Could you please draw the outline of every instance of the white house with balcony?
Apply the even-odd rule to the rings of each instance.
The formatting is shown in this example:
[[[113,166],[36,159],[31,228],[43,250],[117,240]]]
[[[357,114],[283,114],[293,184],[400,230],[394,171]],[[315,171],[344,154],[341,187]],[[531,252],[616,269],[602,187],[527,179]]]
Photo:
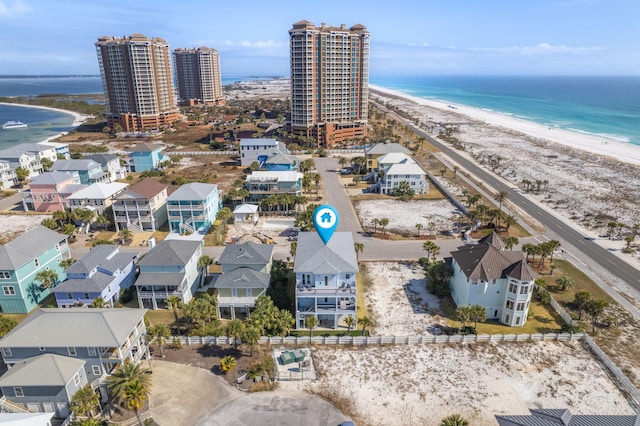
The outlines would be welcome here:
[[[190,234],[196,232],[205,234],[215,220],[217,213],[221,207],[220,200],[220,195],[217,185],[197,182],[193,182],[181,186],[174,192],[168,196],[166,207],[168,216],[169,227],[171,232]]]
[[[381,194],[391,194],[394,188],[399,187],[401,182],[406,181],[410,188],[414,190],[416,194],[424,194],[429,192],[429,185],[426,172],[413,158],[403,153],[393,152],[377,158],[379,176],[378,177],[377,188]]]
[[[242,138],[240,141],[240,146],[241,166],[250,166],[253,162],[257,162],[261,167],[272,154],[275,148],[287,152],[285,145],[274,138]]]
[[[451,295],[456,306],[480,305],[486,308],[487,319],[496,319],[508,326],[522,326],[526,323],[535,279],[535,274],[526,262],[525,254],[521,251],[512,251],[506,250],[503,242],[497,234],[492,233],[478,241],[475,245],[463,246],[452,252],[451,257],[446,259],[450,264],[453,272],[450,282]]]
[[[317,317],[319,327],[336,329],[344,325],[344,319],[349,316],[356,320],[356,275],[359,269],[352,234],[348,232],[335,232],[326,245],[322,241],[316,232],[299,232],[294,265],[294,272],[296,276],[296,329],[306,328],[305,320],[308,315]]]

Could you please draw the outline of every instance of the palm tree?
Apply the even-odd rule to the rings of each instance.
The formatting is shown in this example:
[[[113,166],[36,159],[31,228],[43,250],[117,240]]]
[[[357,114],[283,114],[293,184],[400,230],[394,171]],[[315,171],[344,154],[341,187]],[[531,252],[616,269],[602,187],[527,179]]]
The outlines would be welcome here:
[[[152,341],[156,341],[157,342],[161,358],[164,358],[163,347],[165,342],[171,335],[170,330],[168,326],[164,324],[156,324],[148,330],[148,334]]]
[[[57,223],[54,219],[50,218],[47,218],[42,220],[41,225],[53,230],[57,229],[58,228],[58,224]]]
[[[435,222],[432,221],[428,223],[429,236],[432,237],[433,235],[433,231],[434,231],[436,226]]]
[[[519,241],[517,237],[513,237],[509,236],[510,237],[506,237],[502,238],[503,243],[505,244],[505,248],[508,250],[510,250],[516,245],[520,242]]]
[[[605,308],[609,306],[608,300],[600,299],[592,299],[586,304],[585,311],[591,316],[592,328],[592,332],[595,332],[595,327],[597,323],[599,317],[603,312]]]
[[[477,204],[480,200],[481,199],[481,195],[479,194],[474,194],[469,196],[468,195],[467,202],[469,206],[469,207],[473,208],[473,206]]]
[[[71,408],[73,412],[77,415],[83,414],[90,418],[93,416],[93,411],[99,407],[99,396],[90,386],[86,386],[76,392],[73,396],[71,402]]]
[[[587,291],[580,291],[575,294],[574,299],[574,304],[579,312],[578,320],[581,320],[582,312],[586,309],[591,299],[591,294]]]
[[[180,335],[179,313],[180,307],[181,309],[182,302],[181,298],[177,296],[171,296],[166,299],[167,308],[173,311],[175,319],[178,335]]]
[[[202,287],[208,275],[208,268],[212,263],[213,265],[213,259],[206,255],[202,255],[198,260],[197,265],[201,270],[201,278],[200,287]]]
[[[379,220],[379,223],[382,228],[382,232],[384,236],[385,234],[385,228],[389,223],[389,218],[384,217]]]
[[[563,275],[555,280],[556,284],[560,286],[562,291],[575,288],[575,282],[569,276],[565,275]]]
[[[253,357],[253,349],[260,339],[261,335],[260,330],[255,326],[250,325],[246,327],[242,336],[243,343],[247,344],[250,348],[250,356]]]
[[[344,322],[347,326],[348,327],[347,336],[350,336],[351,329],[355,324],[356,323],[354,317],[350,315],[344,319]]]
[[[103,299],[105,298],[100,297],[96,297],[92,302],[90,305],[90,307],[95,308],[106,308],[110,307],[110,304]]]
[[[148,370],[143,370],[139,364],[134,364],[129,361],[125,361],[125,363],[117,367],[113,373],[108,379],[108,389],[118,403],[123,404],[129,409],[134,409],[140,425],[143,425],[138,412],[151,389],[151,376],[148,374]]]
[[[309,345],[311,346],[313,334],[313,330],[318,324],[318,318],[314,315],[310,315],[305,317],[305,324],[309,330],[309,338],[310,336]]]
[[[295,257],[297,250],[297,241],[294,241],[291,243],[290,250],[289,254],[290,252],[291,257],[295,259]]]
[[[500,202],[499,203],[499,208],[502,212],[502,204],[507,198],[508,200],[509,194],[505,191],[499,191],[495,196],[496,201]]]
[[[364,336],[367,327],[370,327],[374,324],[368,316],[365,316],[357,320],[357,323],[361,325],[362,325],[362,336]]]
[[[486,321],[486,308],[481,305],[475,305],[471,306],[471,320],[474,321],[474,331],[477,327],[477,323]]]
[[[124,228],[118,232],[118,238],[119,238],[125,242],[130,242],[132,239],[133,235],[132,231],[126,228]]]
[[[235,319],[230,321],[227,327],[227,336],[234,338],[234,349],[237,349],[238,340],[241,339],[245,331],[245,324],[239,319]]]
[[[440,251],[440,247],[432,241],[428,240],[430,241],[425,241],[423,244],[423,248],[427,253],[427,258],[428,262],[431,258],[435,258]]]
[[[452,414],[445,418],[441,421],[440,426],[469,426],[469,422],[458,414]]]
[[[455,312],[455,317],[461,324],[461,329],[463,330],[467,327],[467,323],[471,321],[472,314],[472,310],[471,306],[462,305],[456,308]]]
[[[48,289],[56,284],[59,278],[57,273],[51,269],[46,270],[42,270],[35,275],[35,280],[41,283],[41,289]]]
[[[381,224],[380,223],[380,219],[375,218],[371,220],[374,227],[374,234],[378,233],[377,232],[377,225]]]
[[[220,367],[222,371],[226,373],[230,371],[235,367],[236,363],[236,359],[232,356],[228,355],[221,359],[220,363]]]
[[[65,258],[67,259],[62,259],[59,263],[60,267],[64,269],[66,269],[76,262],[76,259],[74,258]]]
[[[415,224],[415,227],[417,231],[417,236],[418,238],[420,237],[420,233],[421,229],[425,226],[424,225],[420,223],[416,223],[418,224]]]
[[[358,255],[363,252],[364,248],[364,244],[363,243],[355,242],[354,245],[354,250],[356,254],[356,255],[358,259]]]

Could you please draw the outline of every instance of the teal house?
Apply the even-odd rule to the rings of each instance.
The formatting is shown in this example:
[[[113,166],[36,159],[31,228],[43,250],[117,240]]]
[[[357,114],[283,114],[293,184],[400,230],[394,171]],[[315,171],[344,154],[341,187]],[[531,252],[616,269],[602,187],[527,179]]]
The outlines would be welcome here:
[[[66,235],[60,234],[42,226],[38,226],[10,242],[0,247],[0,313],[29,313],[45,298],[50,294],[50,288],[36,280],[36,276],[40,271],[51,270],[57,274],[57,278],[49,287],[54,287],[60,282],[66,279],[63,269],[59,264],[63,258],[71,257]]]
[[[161,152],[163,148],[162,146],[148,143],[139,143],[131,148],[131,152],[129,156],[129,168],[131,172],[140,172],[158,169],[160,163],[169,160],[168,156]]]
[[[168,218],[171,232],[184,233],[190,234],[196,232],[205,234],[215,219],[220,207],[220,196],[217,185],[204,183],[195,182],[183,185],[180,187],[168,197],[167,206]]]

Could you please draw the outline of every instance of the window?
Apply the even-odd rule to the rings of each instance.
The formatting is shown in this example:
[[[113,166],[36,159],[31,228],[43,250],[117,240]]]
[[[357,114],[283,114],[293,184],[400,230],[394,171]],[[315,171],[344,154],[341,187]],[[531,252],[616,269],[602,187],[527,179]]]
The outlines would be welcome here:
[[[348,281],[350,278],[350,274],[345,274],[345,277]]]
[[[8,296],[11,295],[15,295],[16,293],[14,286],[4,286],[2,287],[3,291],[3,294]]]
[[[100,376],[102,372],[101,369],[102,368],[98,365],[94,365],[93,367],[92,365],[92,371],[93,375]]]
[[[39,261],[37,258],[35,259],[34,260],[35,267],[39,267]]]
[[[73,299],[73,294],[71,293],[67,293],[67,299],[71,299],[69,300]]]
[[[11,357],[12,356],[12,352],[10,348],[4,347],[3,349],[2,347],[2,352],[3,356],[7,357]]]
[[[10,273],[7,271],[0,271],[0,279],[10,279]]]
[[[520,311],[524,311],[525,305],[525,303],[523,302],[517,304],[517,310]]]
[[[509,292],[513,293],[517,293],[517,285],[513,284],[509,284]]]
[[[16,397],[24,397],[23,387],[14,387],[14,392]]]
[[[77,374],[75,375],[74,375],[73,379],[74,383],[76,386],[79,385],[80,381],[79,375]]]
[[[42,352],[46,351],[46,348],[44,347],[39,347],[39,350]]]
[[[77,352],[75,347],[68,347],[68,355],[71,356],[77,356]]]
[[[520,288],[520,294],[527,294],[528,292],[529,287],[526,285],[525,285]]]
[[[516,317],[515,322],[516,325],[519,325],[520,323],[521,317]]]
[[[510,322],[510,315],[506,315],[505,318],[505,323],[509,324]]]
[[[506,308],[512,310],[514,306],[514,301],[510,300],[507,300],[506,304]]]
[[[89,347],[88,350],[88,355],[91,356],[96,356],[97,352],[95,347]]]
[[[89,293],[84,293],[83,295],[85,300],[89,299],[90,297],[89,298]]]

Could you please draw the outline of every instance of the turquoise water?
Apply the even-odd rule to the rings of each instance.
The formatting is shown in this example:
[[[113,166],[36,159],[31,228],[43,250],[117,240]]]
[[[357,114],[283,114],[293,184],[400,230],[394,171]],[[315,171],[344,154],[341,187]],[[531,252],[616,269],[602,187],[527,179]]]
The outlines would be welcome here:
[[[556,127],[591,134],[640,145],[640,77],[596,77],[586,76],[580,77],[558,76],[476,76],[435,77],[415,76],[387,77],[371,77],[370,84],[401,91],[414,96],[451,102],[511,115],[552,127]]]
[[[0,149],[5,149],[23,143],[31,143],[40,142],[59,133],[68,131],[72,129],[71,125],[75,118],[69,114],[37,108],[33,108],[10,105],[0,105],[0,125],[8,121],[20,121],[28,124],[28,128],[16,129],[4,129],[0,128]]]

